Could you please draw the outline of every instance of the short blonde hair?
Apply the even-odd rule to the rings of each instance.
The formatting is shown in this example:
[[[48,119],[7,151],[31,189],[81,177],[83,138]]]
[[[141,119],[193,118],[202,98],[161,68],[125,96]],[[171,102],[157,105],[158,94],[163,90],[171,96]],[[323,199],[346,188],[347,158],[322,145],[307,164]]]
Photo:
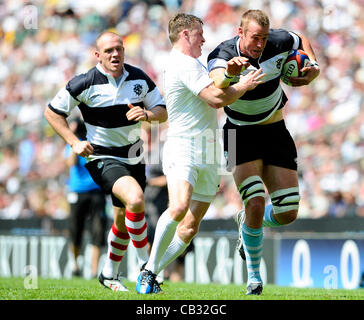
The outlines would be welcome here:
[[[249,22],[252,20],[256,21],[260,26],[265,27],[269,26],[270,24],[269,18],[263,11],[259,10],[249,10],[244,13],[243,14],[241,20],[240,27],[242,27],[244,33],[246,32]]]
[[[170,20],[168,26],[169,38],[172,44],[174,44],[179,38],[179,34],[182,30],[186,29],[190,30],[194,28],[197,24],[203,25],[203,21],[199,18],[193,15],[189,14],[182,13],[178,13]]]

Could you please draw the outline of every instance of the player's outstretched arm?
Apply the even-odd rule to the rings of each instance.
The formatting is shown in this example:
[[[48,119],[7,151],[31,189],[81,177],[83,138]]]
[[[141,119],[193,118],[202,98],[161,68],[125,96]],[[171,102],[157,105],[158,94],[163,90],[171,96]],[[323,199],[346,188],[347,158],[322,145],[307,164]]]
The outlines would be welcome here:
[[[209,104],[212,108],[220,108],[230,104],[234,102],[248,91],[253,89],[260,84],[264,82],[263,77],[266,75],[262,72],[262,68],[258,70],[249,72],[246,76],[240,76],[240,81],[226,88],[218,88],[213,84],[205,88],[200,92],[198,96]]]
[[[243,57],[238,57],[238,56],[229,60],[227,63],[226,69],[221,67],[222,68],[217,68],[212,70],[209,74],[210,78],[214,80],[214,85],[218,88],[225,88],[229,86],[231,81],[233,80],[234,76],[239,76],[243,70],[245,70],[250,65],[247,58]]]
[[[261,68],[259,69],[254,71],[250,71],[247,75],[243,76],[240,76],[240,79],[238,83],[236,83],[242,85],[245,89],[244,94],[247,90],[248,91],[255,89],[259,84],[265,83],[263,79],[265,75],[265,73],[262,73],[263,69]]]

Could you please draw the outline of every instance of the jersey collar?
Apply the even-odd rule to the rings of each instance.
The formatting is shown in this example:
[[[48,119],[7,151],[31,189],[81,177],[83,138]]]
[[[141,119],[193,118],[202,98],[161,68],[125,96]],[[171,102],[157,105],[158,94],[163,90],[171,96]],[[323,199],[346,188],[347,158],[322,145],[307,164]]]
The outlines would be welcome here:
[[[108,78],[109,82],[110,82],[116,86],[117,86],[115,79],[113,76],[106,72],[105,71],[102,67],[100,63],[99,62],[96,66],[97,70],[99,71]],[[125,66],[123,66],[123,72],[119,83],[119,87],[120,86],[122,82],[123,83],[126,78],[128,77],[129,73],[125,68]]]

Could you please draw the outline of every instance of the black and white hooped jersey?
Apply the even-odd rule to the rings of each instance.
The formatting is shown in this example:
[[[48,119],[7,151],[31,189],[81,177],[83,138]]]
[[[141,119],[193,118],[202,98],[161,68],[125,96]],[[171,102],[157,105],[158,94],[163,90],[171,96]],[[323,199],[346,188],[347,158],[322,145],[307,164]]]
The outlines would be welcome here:
[[[138,162],[141,158],[142,142],[140,138],[141,132],[141,121],[130,121],[126,118],[126,114],[129,110],[128,103],[145,108],[149,110],[157,106],[165,107],[165,102],[154,82],[139,68],[126,64],[118,85],[113,77],[104,71],[99,63],[86,73],[76,76],[67,83],[66,87],[60,90],[48,106],[52,110],[58,114],[68,117],[73,109],[77,106],[80,110],[87,129],[87,139],[94,148],[94,152],[89,159],[104,157],[116,157],[125,162],[132,163]]]
[[[287,101],[287,98],[281,87],[280,82],[281,70],[289,52],[293,49],[298,49],[301,42],[300,38],[294,33],[279,29],[270,29],[266,46],[262,54],[259,59],[254,59],[249,57],[250,66],[241,73],[245,75],[251,71],[261,68],[266,75],[264,79],[264,83],[259,85],[254,89],[247,92],[235,102],[223,109],[231,122],[237,125],[241,125],[258,124],[270,118],[274,112],[283,107]],[[239,35],[235,37],[223,42],[210,53],[208,57],[208,71],[218,68],[226,68],[228,61],[234,57],[239,56],[244,56],[239,49],[240,39]],[[239,78],[235,77],[230,85],[237,82]]]

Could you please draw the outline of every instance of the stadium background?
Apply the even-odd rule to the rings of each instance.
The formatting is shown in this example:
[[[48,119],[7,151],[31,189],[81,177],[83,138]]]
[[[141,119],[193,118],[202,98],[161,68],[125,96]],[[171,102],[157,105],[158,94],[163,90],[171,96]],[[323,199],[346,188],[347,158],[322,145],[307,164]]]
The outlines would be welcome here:
[[[301,200],[298,220],[292,226],[273,230],[265,230],[267,245],[264,254],[268,282],[285,285],[335,287],[335,271],[338,287],[358,288],[364,264],[363,224],[364,210],[364,112],[363,107],[364,85],[364,22],[360,18],[364,13],[364,0],[303,0],[299,1],[233,0],[220,1],[214,0],[117,1],[113,0],[96,1],[42,0],[35,1],[3,0],[0,4],[0,261],[0,276],[23,276],[25,265],[36,265],[42,277],[68,277],[68,254],[66,249],[68,208],[65,185],[68,174],[63,158],[64,143],[51,129],[43,117],[43,110],[54,95],[74,75],[86,71],[95,64],[92,53],[94,40],[99,32],[111,27],[123,35],[126,49],[126,62],[139,66],[147,72],[162,90],[162,71],[164,59],[170,49],[166,28],[169,18],[178,11],[191,12],[204,20],[205,43],[201,60],[205,62],[208,53],[221,41],[235,35],[242,11],[250,8],[261,8],[270,15],[272,27],[302,32],[310,39],[321,67],[321,75],[310,86],[294,89],[284,86],[289,99],[285,112],[286,123],[295,139],[298,150]],[[203,253],[187,256],[188,281],[242,282],[241,265],[234,251],[236,231],[232,218],[242,203],[229,176],[223,176],[221,189],[205,217],[195,249]],[[123,268],[130,262],[129,275],[133,279],[133,253],[129,253]],[[149,145],[148,153],[162,145],[153,140]],[[166,126],[160,127],[160,137],[163,142]],[[220,110],[219,120],[221,127],[226,117]],[[143,138],[151,141],[147,126]],[[208,278],[199,278],[206,266]],[[89,274],[85,265],[85,278]]]

